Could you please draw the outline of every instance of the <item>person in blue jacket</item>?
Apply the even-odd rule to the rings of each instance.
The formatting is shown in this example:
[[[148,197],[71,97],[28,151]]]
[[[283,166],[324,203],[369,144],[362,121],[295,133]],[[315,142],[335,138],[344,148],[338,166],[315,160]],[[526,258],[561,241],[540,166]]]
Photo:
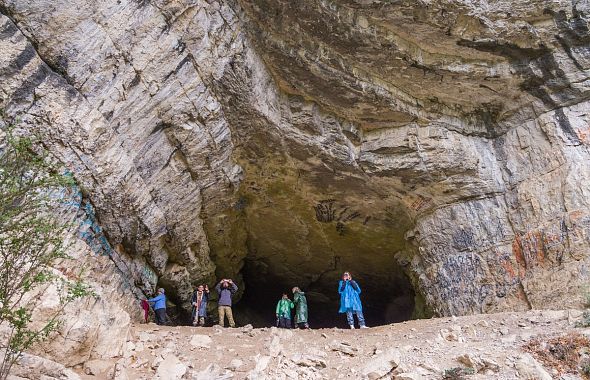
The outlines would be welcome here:
[[[354,314],[356,314],[360,328],[367,328],[362,311],[362,306],[359,294],[361,293],[360,286],[353,280],[351,275],[349,272],[345,272],[342,277],[339,283],[340,305],[339,313],[346,313],[347,321],[351,329],[354,329]]]
[[[155,297],[147,300],[150,304],[154,304],[153,308],[155,312],[156,320],[157,325],[164,325],[166,322],[166,301],[165,290],[162,288],[158,288],[158,295]]]

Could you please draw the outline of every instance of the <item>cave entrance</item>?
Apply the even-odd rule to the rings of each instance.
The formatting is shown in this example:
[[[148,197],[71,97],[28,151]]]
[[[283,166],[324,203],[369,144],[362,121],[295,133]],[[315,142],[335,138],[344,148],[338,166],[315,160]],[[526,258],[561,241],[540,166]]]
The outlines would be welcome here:
[[[240,190],[244,205],[239,214],[243,221],[247,251],[240,272],[244,285],[244,295],[236,305],[236,320],[241,323],[250,323],[257,327],[275,325],[275,307],[284,291],[292,298],[291,289],[296,285],[306,293],[309,309],[309,321],[312,328],[347,327],[346,317],[338,313],[339,303],[338,282],[345,271],[351,272],[362,289],[361,298],[367,325],[372,326],[387,324],[424,316],[420,295],[415,291],[410,263],[416,255],[416,246],[408,232],[413,230],[414,222],[401,196],[394,191],[391,183],[369,183],[364,176],[354,176],[336,172],[318,165],[311,170],[286,164],[269,156],[268,161],[242,162],[250,178],[242,183]]]
[[[235,308],[237,321],[241,324],[251,323],[255,327],[273,326],[275,322],[275,307],[283,292],[287,293],[292,300],[293,296],[291,290],[294,286],[298,286],[306,293],[309,311],[309,324],[313,328],[347,327],[345,314],[338,314],[339,303],[338,282],[343,271],[335,270],[323,274],[309,282],[309,277],[302,273],[299,281],[289,276],[277,276],[272,270],[272,266],[266,262],[247,260],[242,272],[245,285],[245,293]],[[356,273],[350,270],[362,289],[361,299],[367,325],[372,327],[412,319],[416,314],[416,295],[409,279],[401,266],[392,260],[388,268],[378,267],[374,271],[361,270]]]

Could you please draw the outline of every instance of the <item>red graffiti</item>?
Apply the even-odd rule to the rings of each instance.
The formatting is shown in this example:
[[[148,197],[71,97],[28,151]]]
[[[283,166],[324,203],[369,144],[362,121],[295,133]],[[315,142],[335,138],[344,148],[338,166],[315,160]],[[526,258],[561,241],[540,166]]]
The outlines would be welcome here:
[[[589,145],[590,145],[590,127],[582,130],[578,130],[577,133],[579,138],[584,144]]]
[[[418,211],[422,209],[428,205],[432,200],[433,199],[429,198],[423,196],[419,194],[417,194],[417,199],[415,200],[410,204],[410,208],[414,210],[414,211]]]

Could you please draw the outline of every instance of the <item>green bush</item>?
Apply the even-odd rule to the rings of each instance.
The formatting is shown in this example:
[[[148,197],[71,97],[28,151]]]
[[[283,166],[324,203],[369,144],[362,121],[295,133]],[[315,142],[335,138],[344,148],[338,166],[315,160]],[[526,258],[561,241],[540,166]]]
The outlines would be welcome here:
[[[0,112],[0,143],[0,330],[7,332],[7,340],[0,342],[0,380],[6,379],[12,366],[24,352],[49,336],[59,325],[59,317],[66,305],[74,300],[91,294],[89,287],[78,279],[65,279],[61,276],[57,276],[52,266],[59,260],[68,259],[63,238],[69,226],[59,220],[53,211],[59,208],[59,200],[54,196],[64,189],[74,185],[73,179],[69,176],[61,174],[48,153],[35,138],[16,135],[14,126],[5,120],[4,114]],[[51,285],[56,285],[60,291],[60,306],[56,312],[45,321],[39,321],[33,326],[32,310],[37,300],[30,296]]]

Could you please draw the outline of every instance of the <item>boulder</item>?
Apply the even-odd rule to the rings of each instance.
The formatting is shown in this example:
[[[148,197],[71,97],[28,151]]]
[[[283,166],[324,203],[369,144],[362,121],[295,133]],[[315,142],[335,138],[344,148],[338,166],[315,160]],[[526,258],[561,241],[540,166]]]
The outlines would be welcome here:
[[[11,370],[11,375],[18,377],[23,377],[29,379],[53,379],[53,378],[61,380],[80,380],[80,376],[75,373],[61,364],[45,358],[30,354],[24,353]]]
[[[280,355],[283,348],[281,344],[280,343],[280,338],[277,336],[273,336],[269,345],[269,353],[271,357],[276,357]]]
[[[266,356],[256,355],[255,360],[255,367],[254,371],[257,372],[261,372],[265,370],[268,366],[270,362],[271,358],[270,356]]]
[[[85,374],[97,376],[101,374],[106,373],[112,368],[114,367],[114,363],[110,361],[104,360],[89,360],[84,363],[83,368]]]
[[[426,380],[426,378],[422,375],[415,373],[411,372],[407,372],[405,373],[401,373],[397,375],[395,375],[394,380]]]
[[[159,365],[157,369],[155,379],[164,380],[178,380],[182,378],[186,372],[187,368],[176,356],[172,354],[167,354],[164,359]]]
[[[211,338],[206,335],[202,335],[196,334],[194,335],[193,335],[190,341],[190,345],[196,348],[209,348],[212,342],[213,342]]]
[[[456,358],[457,361],[462,364],[469,368],[471,368],[475,370],[475,372],[478,372],[486,366],[484,364],[480,357],[472,354],[465,354]]]
[[[354,356],[357,355],[359,350],[355,347],[351,346],[348,342],[334,342],[329,346],[332,351],[336,351],[350,356]]]
[[[210,364],[203,370],[192,376],[192,380],[223,380],[233,378],[233,374],[230,372],[224,372],[220,366],[216,364]]]
[[[114,367],[109,374],[109,379],[116,380],[129,380],[129,375],[128,375],[126,366],[121,362],[117,362]]]
[[[551,380],[552,376],[544,369],[542,365],[529,354],[525,352],[519,359],[515,364],[515,368],[522,379],[527,380]]]
[[[327,366],[326,360],[321,357],[316,355],[306,354],[296,354],[291,357],[291,361],[295,364],[299,366],[308,367],[322,368],[326,368]]]
[[[377,355],[369,360],[362,369],[361,373],[363,377],[367,379],[374,380],[382,378],[387,375],[400,365],[400,354],[398,350],[391,348],[378,355]]]
[[[242,360],[235,358],[237,359],[232,359],[227,367],[226,367],[228,370],[235,371],[237,370],[244,364]]]
[[[255,364],[255,368],[249,372],[246,378],[248,380],[264,380],[268,378],[264,372],[267,368],[271,360],[271,356],[263,356],[259,354],[253,358]]]

